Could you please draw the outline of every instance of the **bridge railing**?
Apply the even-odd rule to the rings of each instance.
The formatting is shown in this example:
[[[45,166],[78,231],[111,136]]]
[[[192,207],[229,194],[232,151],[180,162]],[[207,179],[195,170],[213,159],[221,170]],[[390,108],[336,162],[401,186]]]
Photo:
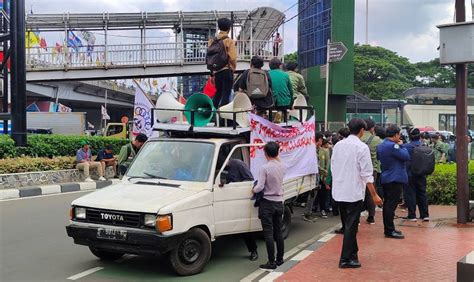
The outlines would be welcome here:
[[[124,67],[141,67],[167,65],[204,64],[207,50],[207,41],[199,41],[201,42],[170,43],[129,44],[113,45],[99,45],[75,47],[49,47],[45,48],[37,47],[31,47],[26,49],[27,65],[28,71],[41,70],[57,70],[111,68]],[[279,54],[274,54],[280,50],[274,48],[274,42],[270,40],[268,41],[236,41],[238,61],[249,61],[253,55],[258,55],[267,61],[275,56],[280,57]]]

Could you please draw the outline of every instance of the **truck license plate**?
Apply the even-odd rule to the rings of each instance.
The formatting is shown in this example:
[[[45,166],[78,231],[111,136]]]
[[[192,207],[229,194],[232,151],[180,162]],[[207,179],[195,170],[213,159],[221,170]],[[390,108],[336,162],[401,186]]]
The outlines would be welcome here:
[[[97,238],[102,239],[116,240],[125,241],[127,236],[127,231],[125,230],[114,229],[106,228],[99,228],[97,231]]]

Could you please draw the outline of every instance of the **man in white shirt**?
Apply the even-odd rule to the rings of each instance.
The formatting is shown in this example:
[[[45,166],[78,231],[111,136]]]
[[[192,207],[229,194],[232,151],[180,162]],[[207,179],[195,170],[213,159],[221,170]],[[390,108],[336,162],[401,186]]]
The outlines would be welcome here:
[[[350,121],[348,125],[351,135],[345,139],[337,143],[334,148],[331,163],[333,185],[332,190],[334,200],[338,202],[343,223],[344,229],[344,236],[342,250],[339,265],[340,268],[356,268],[361,267],[358,257],[358,248],[356,236],[358,231],[358,227],[360,215],[363,205],[363,201],[365,196],[366,186],[371,195],[373,200],[376,205],[381,205],[382,201],[377,194],[374,186],[373,167],[369,147],[359,139],[363,136],[366,126],[365,120],[355,118]]]

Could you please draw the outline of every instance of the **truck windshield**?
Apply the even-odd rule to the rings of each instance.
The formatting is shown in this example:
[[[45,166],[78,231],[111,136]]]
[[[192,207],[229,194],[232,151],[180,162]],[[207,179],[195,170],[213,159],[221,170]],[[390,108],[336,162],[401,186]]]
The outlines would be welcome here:
[[[127,177],[137,177],[167,179],[181,181],[185,181],[204,182],[208,181],[213,159],[214,149],[214,144],[210,143],[201,142],[167,141],[156,141],[147,143],[140,151],[127,173]]]

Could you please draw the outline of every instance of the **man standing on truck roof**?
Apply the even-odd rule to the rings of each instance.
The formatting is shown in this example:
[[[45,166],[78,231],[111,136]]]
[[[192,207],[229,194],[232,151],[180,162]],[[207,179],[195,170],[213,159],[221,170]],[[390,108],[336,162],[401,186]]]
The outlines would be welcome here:
[[[263,230],[268,256],[268,263],[259,266],[263,270],[267,270],[271,271],[275,269],[283,263],[284,247],[284,242],[281,229],[282,223],[282,218],[284,210],[283,197],[283,181],[286,170],[285,165],[279,160],[279,145],[275,142],[268,142],[264,147],[265,156],[268,162],[262,166],[259,173],[257,185],[252,189],[253,193],[258,193],[263,191],[263,199],[261,199],[258,213]],[[275,258],[275,241],[277,248],[276,261]]]
[[[143,145],[148,139],[148,138],[145,134],[141,133],[139,133],[132,142],[126,145],[122,146],[121,150],[120,151],[118,159],[119,171],[120,175],[123,176],[138,152]]]
[[[86,178],[85,179],[86,182],[93,182],[93,181],[90,177],[90,169],[96,169],[99,175],[99,181],[104,181],[106,180],[103,176],[102,166],[101,166],[100,162],[96,162],[92,160],[91,152],[89,144],[87,141],[82,141],[81,144],[81,148],[77,151],[76,156],[77,166],[76,164],[76,169],[81,170],[83,171]]]
[[[382,202],[376,192],[374,186],[373,167],[369,147],[359,139],[364,135],[366,124],[364,120],[357,118],[353,118],[348,124],[351,135],[334,146],[331,162],[332,182],[333,199],[338,202],[342,221],[344,224],[344,235],[341,255],[339,263],[339,268],[356,268],[361,267],[358,257],[358,249],[357,238],[358,226],[366,190],[366,186],[371,195],[373,200],[376,205],[380,205]]]

